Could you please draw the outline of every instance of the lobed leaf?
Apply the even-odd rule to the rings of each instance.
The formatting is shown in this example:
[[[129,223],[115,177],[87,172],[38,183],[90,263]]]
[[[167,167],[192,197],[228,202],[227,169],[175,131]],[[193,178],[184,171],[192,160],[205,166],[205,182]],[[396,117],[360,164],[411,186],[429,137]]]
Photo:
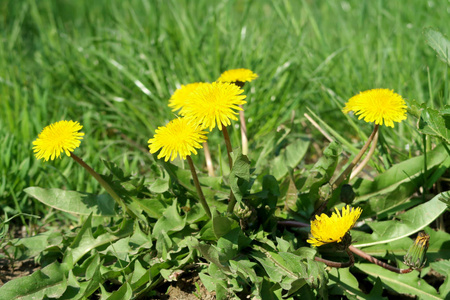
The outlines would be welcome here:
[[[441,139],[448,144],[450,144],[450,116],[441,114],[438,110],[432,108],[426,107],[428,108],[423,109],[421,113],[421,117],[418,126],[419,131],[425,134],[436,137]]]
[[[420,205],[396,217],[402,221],[392,220],[377,222],[366,222],[373,230],[372,234],[356,231],[352,231],[352,235],[357,242],[353,245],[356,247],[364,247],[392,242],[411,235],[423,229],[441,215],[447,208],[446,204],[438,200],[440,199],[441,193],[429,201]]]
[[[63,190],[58,188],[46,189],[38,187],[29,187],[23,190],[29,195],[35,198],[41,202],[49,206],[59,210],[71,213],[83,215],[105,216],[106,217],[117,215],[114,209],[115,203],[109,194],[96,195],[74,191]]]
[[[423,33],[424,33],[427,42],[429,46],[433,48],[436,52],[440,60],[447,63],[450,67],[450,41],[440,32],[431,28],[425,28]]]
[[[445,276],[445,280],[444,281],[439,288],[439,292],[440,294],[443,299],[447,299],[450,295],[450,260],[441,260],[443,261],[434,262],[430,263],[430,267],[437,272]]]
[[[53,298],[58,298],[63,295],[67,287],[68,266],[66,264],[62,264],[55,262],[39,270],[28,276],[17,278],[8,282],[1,287],[0,288],[0,294],[2,299],[24,299],[22,300],[42,299],[46,297]]]
[[[398,274],[385,269],[377,265],[368,263],[359,263],[354,266],[368,275],[374,280],[379,277],[384,287],[394,291],[394,292],[412,295],[415,295],[422,299],[442,299],[435,289],[425,281],[419,278],[418,271],[412,271],[411,273],[403,274]]]

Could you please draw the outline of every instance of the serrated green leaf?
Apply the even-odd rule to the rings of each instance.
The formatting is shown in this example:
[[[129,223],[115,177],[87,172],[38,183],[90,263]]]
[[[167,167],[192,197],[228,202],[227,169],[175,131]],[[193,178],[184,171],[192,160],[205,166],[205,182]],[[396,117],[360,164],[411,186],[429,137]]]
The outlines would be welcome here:
[[[416,117],[416,118],[420,118],[421,110],[424,108],[426,108],[426,104],[424,103],[419,103],[415,100],[410,100],[406,99],[407,104],[407,112],[412,115]]]
[[[221,216],[213,215],[212,224],[212,228],[215,235],[217,239],[218,239],[223,236],[229,232],[233,229],[239,226],[239,224],[234,220],[230,218],[223,216]]]
[[[360,299],[364,299],[365,294],[359,289],[359,285],[358,281],[350,271],[349,268],[332,268],[328,275],[329,277],[329,286],[330,290],[329,293],[333,295],[344,295],[346,292],[353,296],[355,296]]]
[[[149,217],[156,219],[159,219],[167,208],[168,206],[166,202],[158,198],[146,198],[142,199],[132,198],[133,200],[132,205],[135,205],[149,215]]]
[[[424,157],[422,154],[421,156],[415,157],[402,162],[395,165],[385,172],[377,177],[373,180],[361,180],[356,182],[353,186],[357,195],[354,203],[356,203],[382,195],[386,196],[389,193],[395,191],[402,183],[409,182],[414,179],[423,175]],[[439,166],[448,156],[443,146],[439,145],[434,149],[427,153],[427,165],[429,169]]]
[[[450,260],[444,260],[442,261],[434,262],[430,263],[430,267],[437,272],[445,276],[446,277],[444,281],[439,288],[439,292],[442,298],[443,299],[447,299],[450,294]]]
[[[246,259],[241,259],[237,260],[232,260],[228,263],[230,263],[230,269],[233,273],[237,273],[241,275],[239,276],[244,279],[249,286],[251,286],[255,287],[259,294],[260,288],[261,290],[262,277],[258,276],[255,270],[255,267],[257,264]],[[247,281],[247,276],[250,280],[250,282]]]
[[[450,116],[446,115],[441,115],[439,111],[435,109],[431,108],[427,108],[422,110],[421,114],[421,118],[419,124],[419,131],[425,134],[433,136],[441,139],[448,144],[450,144]]]
[[[121,224],[118,227],[116,231],[106,232],[100,235],[96,238],[93,237],[92,228],[92,216],[89,216],[85,222],[75,238],[71,244],[67,249],[65,253],[65,257],[72,256],[74,264],[80,260],[80,259],[90,251],[95,248],[104,245],[109,244],[121,238],[127,237],[133,233],[133,220],[123,220]]]
[[[450,248],[445,245],[450,239],[450,234],[442,231],[436,231],[427,226],[424,231],[430,236],[429,245],[427,252],[427,258],[430,263],[438,259],[450,259]],[[383,244],[377,244],[372,246],[364,247],[364,252],[370,255],[378,257],[385,257],[388,253],[396,256],[402,259],[410,247],[414,240],[409,237],[404,238]],[[342,257],[346,254],[341,253],[337,253],[330,249],[327,251],[321,251],[329,256],[336,257]],[[354,236],[352,240],[356,240]],[[354,242],[357,243],[358,239]]]
[[[125,176],[123,171],[116,163],[104,160],[102,160],[102,161],[107,168],[111,173],[111,174],[117,178],[122,182],[127,181],[130,179],[130,176]]]
[[[178,211],[178,205],[176,199],[164,212],[161,218],[158,219],[153,228],[152,234],[156,236],[162,231],[163,231],[169,234],[173,232],[177,232],[182,230],[186,225],[186,216],[182,217]]]
[[[275,157],[271,163],[272,169],[272,174],[278,181],[292,169],[299,165],[306,153],[310,144],[309,140],[305,140],[300,138],[295,140],[291,143],[285,148],[280,150],[279,155]]]
[[[58,248],[63,240],[61,233],[57,232],[47,231],[34,236],[17,239],[12,241],[11,245],[17,248],[21,248],[24,247],[22,256],[16,257],[16,259],[22,259],[26,256],[27,258],[37,256],[43,251],[53,246]]]
[[[122,285],[119,289],[111,294],[107,299],[108,300],[127,300],[131,299],[132,295],[132,289],[129,283],[127,281],[126,283]]]
[[[80,284],[77,280],[77,279],[73,273],[72,270],[69,270],[67,282],[67,288],[63,294],[57,299],[62,300],[69,300],[67,299],[74,300],[80,299],[85,296],[84,292],[85,288],[88,284],[87,282],[83,282]]]
[[[231,188],[236,199],[239,204],[242,200],[243,196],[247,193],[247,191],[250,187],[250,162],[247,156],[243,155],[239,153],[234,159],[232,169],[229,176],[230,188]]]
[[[134,262],[134,267],[133,272],[129,280],[129,282],[133,290],[135,290],[139,288],[151,280],[150,277],[149,270],[145,269],[139,261],[137,258]]]
[[[235,257],[238,253],[239,247],[239,236],[242,230],[238,227],[239,228],[235,228],[217,240],[217,248],[219,252],[219,257],[220,261],[224,264]]]
[[[87,215],[92,214],[96,216],[115,216],[117,215],[114,209],[115,203],[109,194],[96,195],[92,194],[70,191],[54,188],[50,189],[46,189],[38,187],[30,187],[23,190],[28,194],[41,202],[49,206],[62,211],[76,214]]]
[[[450,205],[450,192],[443,192],[440,197],[439,200],[446,204],[449,209]]]
[[[301,247],[299,248],[293,252],[296,255],[301,259],[309,259],[314,260],[315,255],[317,254],[317,250],[313,248],[305,247]]]
[[[229,267],[222,265],[219,258],[219,251],[214,247],[210,245],[200,242],[196,239],[192,237],[189,237],[185,239],[187,243],[190,248],[193,248],[200,252],[203,257],[207,260],[211,262],[222,270],[229,272]]]
[[[357,242],[353,245],[356,247],[365,247],[378,244],[388,243],[411,235],[423,229],[441,215],[445,211],[447,207],[443,202],[439,201],[440,194],[429,201],[418,206],[396,217],[402,221],[395,220],[391,220],[379,222],[368,222],[367,224],[373,229],[374,233],[370,234],[357,231],[352,231],[352,235]]]
[[[296,187],[295,183],[292,177],[290,175],[289,177],[289,185],[285,198],[285,205],[284,209],[286,210],[297,211],[298,209],[296,202],[297,202],[298,198],[298,191]]]
[[[22,299],[26,300],[30,299],[42,299],[46,296],[52,298],[58,298],[63,294],[67,287],[67,282],[68,268],[66,264],[61,264],[55,262],[39,270],[28,276],[17,278],[8,282],[1,287],[0,288],[0,294],[3,299]]]
[[[305,191],[309,189],[313,191],[309,194],[316,194],[319,187],[325,183],[330,180],[334,173],[338,160],[339,156],[342,151],[341,145],[335,142],[331,142],[328,146],[324,151],[323,156],[318,160],[310,171],[308,176],[301,190],[301,191]]]
[[[438,294],[435,289],[424,280],[420,279],[418,271],[412,271],[411,273],[403,274],[399,274],[385,269],[377,265],[368,263],[359,263],[354,265],[360,270],[368,275],[375,280],[375,279],[379,277],[384,287],[388,288],[398,293],[413,295],[415,295],[422,299],[443,299]]]
[[[450,42],[443,34],[438,31],[428,27],[424,29],[424,34],[427,42],[429,46],[433,48],[436,52],[440,60],[447,63],[450,67]]]
[[[212,277],[202,272],[203,273],[199,273],[199,276],[201,281],[205,287],[209,292],[211,292],[215,290],[215,283]]]
[[[75,269],[83,269],[81,270],[77,270],[85,273],[85,276],[83,277],[78,274],[74,275],[71,269],[68,277],[68,287],[64,293],[59,299],[63,300],[64,299],[70,300],[85,299],[97,290],[100,286],[100,285],[104,280],[100,272],[100,257],[98,253],[95,253],[95,255],[87,259],[83,263],[81,267],[75,267]]]
[[[365,299],[377,300],[380,299],[389,299],[386,297],[382,297],[383,289],[382,281],[378,278],[375,281],[375,283],[369,295],[367,295]]]
[[[167,178],[157,178],[149,188],[150,191],[154,193],[163,193],[169,190],[169,179]]]

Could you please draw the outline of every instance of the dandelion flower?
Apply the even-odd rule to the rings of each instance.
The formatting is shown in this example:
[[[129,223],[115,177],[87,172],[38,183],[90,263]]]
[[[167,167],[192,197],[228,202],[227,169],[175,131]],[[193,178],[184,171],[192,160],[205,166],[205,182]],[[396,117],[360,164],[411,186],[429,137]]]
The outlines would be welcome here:
[[[223,72],[220,77],[217,81],[222,82],[236,83],[240,83],[241,87],[245,82],[250,82],[258,77],[258,75],[248,69],[241,68],[239,69],[234,69]]]
[[[164,157],[166,162],[171,158],[171,162],[179,155],[182,159],[186,159],[186,156],[191,155],[191,153],[197,154],[196,148],[198,149],[203,148],[201,144],[207,140],[205,135],[207,132],[201,130],[199,126],[195,125],[184,118],[178,118],[171,121],[166,125],[155,130],[155,134],[153,138],[148,140],[150,153],[156,153],[160,148],[161,150],[158,155],[158,159]]]
[[[227,126],[231,124],[230,120],[237,120],[238,110],[244,110],[238,106],[247,103],[243,100],[247,97],[240,94],[244,91],[239,87],[231,83],[217,82],[201,84],[191,95],[191,96],[185,104],[180,113],[185,116],[188,120],[201,125],[202,129],[207,128],[211,131],[215,127],[217,122],[217,126],[221,131],[223,126]]]
[[[342,214],[338,209],[334,209],[337,211],[332,213],[331,217],[324,214],[317,216],[315,220],[311,221],[311,233],[310,238],[306,241],[316,247],[329,243],[337,242],[340,243],[348,231],[352,228],[362,212],[361,208],[352,208],[348,205],[342,209]]]
[[[185,104],[187,100],[195,89],[196,89],[201,85],[205,83],[198,82],[197,83],[193,83],[185,85],[183,85],[175,91],[169,100],[169,102],[168,106],[172,108],[172,111],[177,111],[181,109]]]
[[[346,104],[343,110],[344,114],[354,110],[355,115],[359,115],[359,119],[364,118],[364,121],[369,122],[374,122],[378,125],[383,125],[383,123],[387,126],[394,127],[394,122],[400,122],[406,119],[406,104],[403,98],[399,95],[388,89],[374,89],[362,92],[357,95],[353,96]]]
[[[65,152],[67,156],[79,146],[84,133],[77,132],[84,127],[77,122],[64,120],[52,124],[45,127],[39,135],[37,139],[33,142],[35,155],[37,159],[44,158],[44,161],[53,160],[60,157],[61,152]]]

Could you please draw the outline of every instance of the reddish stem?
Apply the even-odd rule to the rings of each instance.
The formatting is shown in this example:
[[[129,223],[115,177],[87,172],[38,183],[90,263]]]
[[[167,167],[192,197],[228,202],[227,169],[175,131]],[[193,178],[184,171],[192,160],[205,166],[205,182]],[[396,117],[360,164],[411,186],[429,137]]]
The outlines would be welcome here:
[[[396,273],[403,274],[411,272],[413,270],[412,268],[406,269],[400,269],[390,265],[375,258],[366,253],[352,245],[347,249],[349,250],[355,254],[369,261],[370,262],[380,266],[386,269]]]
[[[354,262],[354,256],[348,249],[346,250],[349,257],[349,261],[344,263],[336,262],[320,258],[321,257],[315,257],[315,260],[321,262],[325,263],[328,266],[336,268],[345,268],[353,266]]]

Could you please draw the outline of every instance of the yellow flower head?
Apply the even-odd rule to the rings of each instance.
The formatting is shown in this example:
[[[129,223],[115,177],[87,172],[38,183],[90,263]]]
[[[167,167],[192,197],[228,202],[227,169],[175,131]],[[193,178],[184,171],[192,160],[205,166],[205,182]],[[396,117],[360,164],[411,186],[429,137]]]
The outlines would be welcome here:
[[[215,127],[217,122],[217,126],[221,131],[223,126],[227,126],[231,124],[230,119],[237,120],[237,111],[243,109],[238,106],[247,103],[243,100],[247,97],[240,94],[244,91],[234,84],[221,82],[215,82],[211,83],[206,83],[201,85],[192,93],[190,98],[186,102],[180,113],[191,121],[197,124],[200,124],[202,129],[207,128],[211,131]]]
[[[374,122],[378,125],[383,125],[383,121],[386,126],[394,127],[394,122],[400,122],[406,119],[406,104],[403,98],[399,95],[388,89],[374,89],[362,92],[357,95],[353,96],[346,104],[343,110],[344,114],[354,110],[355,115],[359,115],[359,119],[364,118],[364,121],[369,122]]]
[[[197,126],[192,123],[188,122],[188,120],[184,118],[178,118],[171,121],[166,125],[155,130],[155,134],[153,138],[148,140],[150,153],[154,153],[161,149],[160,153],[158,155],[158,159],[164,157],[166,162],[170,159],[172,161],[179,155],[182,159],[186,159],[186,156],[192,153],[197,154],[196,148],[198,149],[202,148],[201,143],[205,142],[208,138],[204,135],[208,132],[203,131]]]
[[[185,85],[183,85],[175,91],[169,100],[169,102],[168,106],[172,108],[172,111],[177,111],[181,109],[185,104],[187,100],[195,89],[196,89],[201,85],[205,83],[198,82],[197,83],[193,83]]]
[[[311,221],[311,233],[310,238],[306,241],[316,247],[329,243],[337,242],[341,242],[343,238],[346,234],[354,225],[361,214],[362,210],[361,208],[352,208],[348,205],[342,209],[342,213],[336,208],[336,212],[332,213],[331,217],[324,214],[317,216],[315,220]]]
[[[230,82],[228,83],[242,82],[240,83],[250,82],[258,77],[259,76],[251,71],[252,70],[247,69],[242,68],[238,69],[234,69],[223,72],[220,77],[217,81],[222,82]]]
[[[64,120],[52,124],[45,127],[33,143],[34,147],[33,148],[36,158],[39,159],[44,158],[44,161],[53,160],[60,157],[61,152],[65,152],[67,156],[79,146],[84,133],[77,132],[84,127],[77,122]]]

